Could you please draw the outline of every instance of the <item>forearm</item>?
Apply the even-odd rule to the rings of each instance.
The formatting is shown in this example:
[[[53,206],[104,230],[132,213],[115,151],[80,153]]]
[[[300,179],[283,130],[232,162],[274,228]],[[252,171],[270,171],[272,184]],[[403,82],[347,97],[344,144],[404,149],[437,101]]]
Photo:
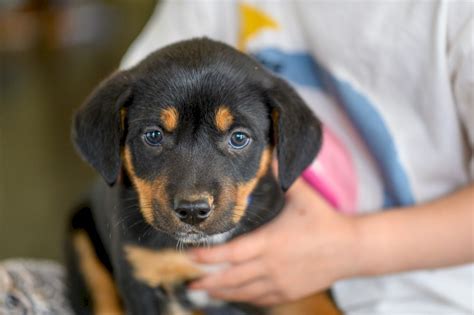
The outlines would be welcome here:
[[[377,275],[419,269],[425,269],[442,267],[466,263],[474,260],[473,230],[474,226],[474,184],[448,196],[432,202],[411,207],[389,210],[378,214],[362,216],[356,219],[357,243],[354,248],[357,261],[358,270],[354,270],[355,275],[363,276],[368,275]]]
[[[287,194],[285,210],[271,222],[257,230],[234,240],[227,244],[207,249],[195,249],[192,258],[198,263],[230,263],[230,267],[221,272],[210,275],[193,284],[191,288],[211,291],[211,296],[236,301],[249,301],[261,304],[274,304],[297,299],[325,289],[337,280],[360,276],[379,275],[409,270],[434,268],[465,263],[474,260],[473,238],[474,196],[474,185],[434,202],[403,209],[395,209],[358,217],[348,216],[338,213],[308,185],[298,179]]]

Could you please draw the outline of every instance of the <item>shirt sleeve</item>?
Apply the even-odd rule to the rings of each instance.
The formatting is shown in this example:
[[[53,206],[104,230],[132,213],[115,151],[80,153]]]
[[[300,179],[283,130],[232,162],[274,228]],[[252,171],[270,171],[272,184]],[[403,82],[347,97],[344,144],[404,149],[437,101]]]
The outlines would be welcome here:
[[[231,45],[235,45],[237,36],[237,19],[236,0],[212,1],[172,0],[163,0],[158,3],[153,13],[141,33],[129,48],[122,60],[120,68],[125,69],[133,66],[142,60],[149,54],[155,50],[166,45],[182,40],[205,36],[225,42]]]
[[[467,148],[467,160],[470,170],[470,179],[474,181],[474,16],[474,4],[468,1],[464,2],[457,2],[453,1],[450,5],[448,12],[448,27],[447,31],[448,41],[447,53],[448,59],[448,65],[451,77],[452,90],[458,110],[459,116],[465,133]]]

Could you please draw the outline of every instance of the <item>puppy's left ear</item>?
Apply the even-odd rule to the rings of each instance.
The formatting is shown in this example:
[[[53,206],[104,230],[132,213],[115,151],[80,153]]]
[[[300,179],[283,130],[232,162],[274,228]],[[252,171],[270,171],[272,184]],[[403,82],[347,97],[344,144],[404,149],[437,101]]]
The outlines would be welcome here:
[[[108,184],[112,185],[116,180],[120,171],[121,165],[121,145],[123,141],[124,133],[124,127],[122,124],[121,110],[130,102],[132,97],[131,80],[131,75],[124,71],[115,74],[101,83],[92,93],[75,114],[72,132],[72,137],[76,148],[84,159],[100,173]]]
[[[272,76],[270,87],[267,89],[272,115],[274,138],[277,147],[278,165],[278,175],[281,187],[285,192],[302,172],[315,158],[320,148],[322,140],[322,131],[320,122],[314,115],[306,104],[293,88],[289,86],[286,82],[279,78]]]

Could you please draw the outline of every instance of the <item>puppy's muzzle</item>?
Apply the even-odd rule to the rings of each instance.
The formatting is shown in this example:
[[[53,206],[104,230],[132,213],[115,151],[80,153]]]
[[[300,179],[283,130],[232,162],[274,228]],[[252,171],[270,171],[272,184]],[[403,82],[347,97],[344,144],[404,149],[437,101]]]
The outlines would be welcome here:
[[[207,219],[210,215],[212,210],[208,202],[203,200],[193,201],[179,200],[181,201],[176,202],[174,209],[176,216],[183,222],[192,225],[196,225],[202,222]]]

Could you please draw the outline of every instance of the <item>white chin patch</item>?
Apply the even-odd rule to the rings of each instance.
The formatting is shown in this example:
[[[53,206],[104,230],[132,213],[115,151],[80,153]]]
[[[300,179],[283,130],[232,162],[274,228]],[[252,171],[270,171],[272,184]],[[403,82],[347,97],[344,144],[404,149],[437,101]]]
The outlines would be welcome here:
[[[179,237],[180,241],[186,244],[197,244],[197,245],[201,244],[206,246],[207,245],[216,245],[221,244],[227,241],[231,237],[234,230],[235,229],[231,229],[231,230],[221,233],[211,235],[207,236],[203,235],[184,235]]]
[[[230,230],[226,232],[212,235],[208,237],[210,243],[213,245],[221,244],[227,241],[232,235],[233,229]]]

